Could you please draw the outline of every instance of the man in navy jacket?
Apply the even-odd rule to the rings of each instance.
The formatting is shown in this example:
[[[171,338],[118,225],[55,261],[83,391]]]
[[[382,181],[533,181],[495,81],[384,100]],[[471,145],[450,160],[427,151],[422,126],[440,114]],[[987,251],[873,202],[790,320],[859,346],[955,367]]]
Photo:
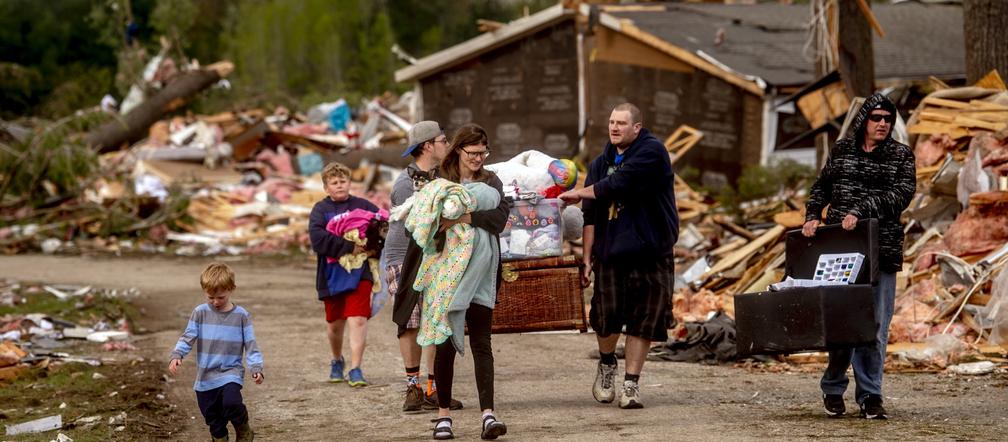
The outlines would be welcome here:
[[[625,354],[626,366],[619,406],[626,409],[643,407],[639,394],[639,377],[652,341],[667,341],[667,329],[672,325],[671,304],[674,277],[673,247],[678,237],[679,222],[673,188],[674,177],[669,156],[663,144],[643,127],[640,110],[631,103],[623,103],[614,108],[608,122],[610,140],[602,154],[590,164],[584,188],[564,192],[559,197],[570,205],[584,200],[584,271],[581,284],[587,286],[593,271],[595,276],[589,323],[596,332],[600,357],[592,394],[598,402],[607,403],[614,401],[616,394],[614,379],[617,368],[615,349],[621,333],[626,334]]]

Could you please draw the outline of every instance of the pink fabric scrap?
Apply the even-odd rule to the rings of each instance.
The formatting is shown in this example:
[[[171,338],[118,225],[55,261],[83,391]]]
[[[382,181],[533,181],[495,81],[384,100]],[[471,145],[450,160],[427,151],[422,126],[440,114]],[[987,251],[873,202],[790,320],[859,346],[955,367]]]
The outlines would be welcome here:
[[[350,211],[334,217],[327,223],[326,230],[340,238],[347,232],[356,228],[362,236],[371,220],[375,218],[384,219],[388,219],[389,215],[388,211],[381,209],[377,212],[373,212],[363,209],[354,209]],[[332,257],[327,257],[327,262],[332,263],[338,260]]]

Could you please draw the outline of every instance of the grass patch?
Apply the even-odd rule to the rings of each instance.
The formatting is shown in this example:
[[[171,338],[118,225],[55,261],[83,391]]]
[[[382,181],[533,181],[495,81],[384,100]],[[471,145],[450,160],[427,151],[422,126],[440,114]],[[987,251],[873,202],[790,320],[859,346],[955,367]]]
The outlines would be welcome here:
[[[156,396],[165,393],[167,387],[162,378],[163,366],[155,361],[135,360],[134,361],[94,367],[83,364],[52,364],[44,368],[33,368],[14,380],[0,384],[0,419],[7,425],[25,422],[58,414],[63,416],[64,429],[28,435],[17,435],[15,440],[34,441],[48,441],[54,439],[59,430],[77,441],[134,440],[167,439],[173,426],[169,402]],[[108,419],[123,412],[128,415],[122,424],[110,425]],[[75,424],[78,418],[100,416],[92,425]],[[99,373],[105,378],[93,379],[94,373]],[[118,425],[126,426],[122,431],[114,431]],[[65,408],[59,408],[62,403],[66,404]]]
[[[107,296],[101,293],[85,295],[80,297],[72,297],[62,300],[46,292],[36,292],[25,294],[15,295],[16,302],[11,306],[0,306],[0,316],[10,314],[16,316],[37,313],[72,322],[80,326],[91,326],[104,319],[112,325],[120,319],[125,318],[128,324],[132,327],[139,315],[139,311],[124,298]]]

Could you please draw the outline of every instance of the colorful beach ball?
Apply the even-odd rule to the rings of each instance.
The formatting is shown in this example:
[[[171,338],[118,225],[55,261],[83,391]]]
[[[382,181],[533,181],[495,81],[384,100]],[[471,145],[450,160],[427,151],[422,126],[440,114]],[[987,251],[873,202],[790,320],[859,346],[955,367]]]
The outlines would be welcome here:
[[[577,176],[578,172],[577,167],[574,162],[568,159],[559,159],[551,162],[548,167],[548,172],[555,184],[563,187],[568,190],[574,187],[577,181]]]

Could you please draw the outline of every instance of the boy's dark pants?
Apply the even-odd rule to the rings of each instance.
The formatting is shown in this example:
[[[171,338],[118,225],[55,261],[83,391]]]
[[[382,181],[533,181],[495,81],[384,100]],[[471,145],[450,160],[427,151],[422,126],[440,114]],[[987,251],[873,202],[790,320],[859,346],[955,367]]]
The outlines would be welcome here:
[[[228,436],[227,423],[231,422],[233,426],[237,427],[247,422],[248,418],[247,410],[242,400],[241,391],[242,386],[232,382],[211,390],[196,392],[198,405],[210,430],[211,435],[215,438],[224,438]]]

